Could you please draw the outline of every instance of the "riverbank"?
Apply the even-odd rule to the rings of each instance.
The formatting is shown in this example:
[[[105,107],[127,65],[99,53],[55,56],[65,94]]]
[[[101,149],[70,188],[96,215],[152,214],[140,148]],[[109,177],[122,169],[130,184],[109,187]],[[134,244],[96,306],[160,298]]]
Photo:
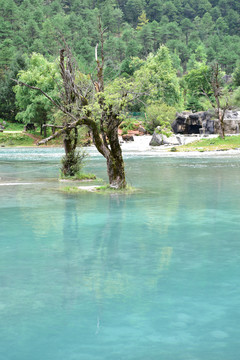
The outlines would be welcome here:
[[[164,154],[167,156],[178,156],[185,155],[200,156],[204,153],[211,155],[221,155],[225,153],[232,154],[240,154],[240,135],[232,136],[226,136],[225,140],[221,139],[215,135],[211,135],[207,138],[198,136],[190,136],[186,137],[189,143],[186,145],[170,145],[150,146],[149,144],[152,137],[151,135],[146,135],[139,137],[134,137],[134,141],[130,142],[123,142],[121,145],[123,152],[132,153],[138,152],[143,153],[150,155],[159,154]]]
[[[236,135],[226,136],[224,140],[215,135],[210,135],[207,137],[196,135],[192,135],[184,137],[186,145],[171,145],[149,146],[152,136],[150,135],[144,135],[142,136],[133,136],[134,141],[123,141],[120,136],[120,141],[123,152],[136,152],[149,154],[150,153],[155,154],[162,153],[166,154],[171,153],[176,156],[180,153],[194,153],[201,154],[210,152],[213,156],[224,152],[234,154],[240,153],[240,135]],[[40,139],[37,139],[31,134],[18,131],[5,131],[0,134],[0,147],[4,148],[21,147],[37,147],[36,142]],[[62,147],[61,139],[53,141],[46,145],[41,145],[42,148],[55,147]],[[91,145],[88,149],[94,148]]]
[[[43,138],[42,136],[22,131],[3,131],[5,132],[0,132],[0,147],[32,147],[37,146],[37,142]],[[50,147],[62,146],[62,142],[61,138],[59,138],[52,140],[49,144],[45,145],[41,145],[45,147],[47,146]]]

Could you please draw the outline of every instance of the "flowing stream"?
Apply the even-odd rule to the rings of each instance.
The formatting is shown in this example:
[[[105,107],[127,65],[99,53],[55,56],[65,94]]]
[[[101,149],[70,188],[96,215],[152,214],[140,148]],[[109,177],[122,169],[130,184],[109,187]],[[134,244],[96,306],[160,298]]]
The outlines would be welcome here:
[[[128,182],[141,190],[133,195],[103,195],[90,193],[70,194],[59,191],[64,184],[57,182],[62,148],[13,148],[0,150],[0,216],[1,220],[0,237],[0,360],[238,360],[240,351],[240,317],[239,313],[240,295],[239,281],[240,271],[240,168],[239,155],[221,155],[211,156],[207,154],[183,155],[158,152],[150,149],[126,148],[124,152]],[[95,173],[100,178],[106,179],[106,168],[104,159],[99,156],[94,149],[90,149],[87,170]]]

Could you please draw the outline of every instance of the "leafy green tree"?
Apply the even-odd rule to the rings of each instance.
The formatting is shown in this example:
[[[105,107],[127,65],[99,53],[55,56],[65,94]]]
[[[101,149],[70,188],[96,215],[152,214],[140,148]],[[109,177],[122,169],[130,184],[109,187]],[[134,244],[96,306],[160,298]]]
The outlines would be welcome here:
[[[240,57],[240,2],[236,0],[187,0],[117,0],[100,0],[96,1],[84,0],[37,0],[0,0],[0,74],[5,73],[9,68],[16,55],[26,53],[29,57],[32,52],[42,53],[48,60],[57,58],[61,33],[69,45],[82,71],[92,72],[95,66],[92,56],[95,46],[98,41],[97,20],[98,15],[101,14],[104,27],[108,27],[108,34],[106,38],[107,55],[106,64],[106,76],[110,78],[113,71],[117,77],[123,61],[132,57],[138,57],[145,59],[150,52],[156,53],[161,44],[167,45],[171,53],[176,54],[181,60],[181,66],[184,70],[192,68],[195,61],[204,61],[198,58],[198,48],[200,44],[206,49],[206,65],[217,60],[227,74],[232,74]],[[141,16],[145,16],[140,24],[141,30],[136,31],[138,20]],[[109,53],[111,45],[113,50]]]
[[[192,23],[188,18],[184,18],[181,23],[181,27],[183,32],[185,36],[186,45],[188,46],[189,38],[189,36],[193,27]]]
[[[14,121],[17,114],[18,109],[15,103],[15,93],[13,90],[13,85],[12,78],[16,78],[19,71],[25,68],[25,61],[24,57],[17,53],[13,60],[8,69],[2,72],[0,78],[0,118],[7,120]]]
[[[183,7],[183,14],[185,18],[188,18],[192,20],[194,19],[194,16],[196,16],[196,13],[192,6],[191,7],[192,3],[190,6],[189,2],[186,2]]]
[[[208,65],[195,62],[195,68],[188,72],[184,77],[189,93],[197,97],[202,96],[204,91],[209,96],[211,96],[212,92],[211,81],[211,69]]]
[[[197,5],[197,12],[200,17],[201,17],[205,16],[203,15],[211,11],[212,6],[211,3],[207,0],[198,0]]]
[[[238,60],[237,65],[233,74],[233,81],[235,86],[240,86],[240,60],[239,62]]]
[[[16,116],[16,120],[26,123],[31,122],[38,123],[41,127],[48,122],[53,122],[53,111],[54,109],[52,103],[42,94],[32,90],[28,87],[17,85],[14,89],[16,96],[16,103],[20,110]],[[40,54],[35,53],[30,57],[28,68],[25,70],[21,70],[18,75],[18,81],[25,83],[31,86],[39,87],[50,96],[57,101],[59,98],[57,87],[57,83],[60,77],[56,63],[52,63],[48,61]],[[44,126],[44,134],[46,137],[46,129]]]
[[[146,12],[143,10],[141,15],[138,18],[137,30],[141,30],[143,26],[147,24],[150,21],[147,19]]]
[[[233,96],[233,105],[238,108],[239,108],[240,100],[240,87],[239,87],[234,91]]]
[[[7,38],[0,45],[0,66],[3,67],[8,68],[8,67],[11,63],[14,56],[14,50],[13,42],[11,39]]]
[[[185,107],[186,110],[190,110],[192,112],[196,112],[204,110],[199,98],[199,97],[189,94],[188,95],[187,101]]]
[[[177,9],[172,1],[164,1],[163,4],[163,15],[167,16],[170,22],[173,22],[178,20],[178,13]]]
[[[162,45],[155,55],[151,54],[147,57],[146,61],[141,63],[142,65],[139,70],[135,71],[134,76],[136,83],[141,84],[143,89],[147,93],[147,98],[152,101],[161,100],[165,103],[170,106],[174,106],[180,102],[180,89],[176,71],[173,67],[171,57],[168,48]]]
[[[134,25],[135,28],[137,25],[139,16],[141,15],[144,9],[145,5],[145,1],[143,0],[128,0],[125,6],[125,15],[128,21]]]
[[[154,21],[150,23],[151,30],[152,36],[153,46],[153,50],[155,53],[158,49],[160,45],[160,28],[158,23],[154,20]]]
[[[223,17],[219,17],[216,22],[215,25],[216,28],[218,32],[223,33],[221,34],[227,33],[228,29],[228,25],[226,21],[225,21]]]
[[[123,14],[122,10],[116,7],[116,5],[115,1],[111,0],[106,0],[108,1],[104,1],[101,13],[103,25],[107,27],[109,32],[114,33],[119,33],[121,24],[122,24],[123,18]]]
[[[167,136],[171,134],[171,124],[175,118],[176,114],[176,109],[173,107],[161,102],[162,101],[156,101],[149,104],[146,109],[146,128],[148,132],[153,133],[156,128],[156,127],[160,126],[160,132],[165,135],[167,135]]]
[[[209,12],[206,12],[202,18],[201,21],[201,25],[199,31],[199,36],[202,41],[208,37],[213,32],[215,25],[211,16]]]
[[[158,22],[161,20],[162,14],[162,9],[163,1],[161,0],[151,0],[148,2],[147,9],[147,14],[150,18],[150,19],[154,21],[154,20]]]
[[[141,53],[145,58],[153,49],[153,38],[150,24],[147,24],[144,26],[139,30],[138,31],[138,38],[142,47]]]

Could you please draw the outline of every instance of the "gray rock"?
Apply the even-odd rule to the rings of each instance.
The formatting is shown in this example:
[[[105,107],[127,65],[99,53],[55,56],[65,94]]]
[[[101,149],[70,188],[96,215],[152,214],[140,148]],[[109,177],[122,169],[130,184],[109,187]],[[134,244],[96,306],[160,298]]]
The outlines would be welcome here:
[[[132,135],[124,134],[126,135],[122,135],[122,138],[125,142],[134,141],[134,139]]]
[[[167,137],[166,135],[159,133],[160,129],[160,127],[157,127],[155,131],[149,144],[151,146],[169,145],[179,145],[179,140],[178,142],[177,136],[174,135],[170,137]]]
[[[204,135],[205,134],[209,135],[214,134],[218,134],[220,130],[219,121],[218,119],[214,119],[214,113],[210,111],[204,111],[195,113],[187,112],[177,113],[176,119],[172,122],[172,128],[175,134],[181,134],[185,135],[198,134]],[[240,111],[232,111],[228,110],[225,115],[224,124],[226,134],[238,134],[240,131]]]
[[[176,136],[176,138],[178,142],[179,145],[185,145],[185,137],[181,136],[177,135],[179,136]]]
[[[211,113],[207,111],[201,111],[203,112],[198,112],[194,113],[188,112],[177,113],[177,117],[176,118],[172,124],[172,128],[175,134],[196,134],[205,133],[210,134],[214,133],[214,122],[211,118]]]
[[[155,132],[154,133],[151,140],[149,144],[151,146],[158,146],[163,145],[163,135]]]
[[[143,134],[146,134],[147,132],[145,128],[141,126],[139,126],[138,131]]]

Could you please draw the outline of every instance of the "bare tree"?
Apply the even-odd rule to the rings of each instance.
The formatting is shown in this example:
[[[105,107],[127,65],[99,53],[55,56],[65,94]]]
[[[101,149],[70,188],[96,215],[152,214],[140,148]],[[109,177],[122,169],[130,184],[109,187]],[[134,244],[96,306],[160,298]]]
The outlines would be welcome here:
[[[224,96],[223,91],[223,89],[221,85],[221,76],[220,72],[219,65],[220,64],[216,63],[212,66],[212,70],[210,83],[213,95],[213,98],[203,90],[202,94],[207,97],[216,113],[218,119],[219,125],[219,130],[221,138],[225,139],[225,127],[224,120],[226,112],[230,107],[229,99],[228,96]]]

